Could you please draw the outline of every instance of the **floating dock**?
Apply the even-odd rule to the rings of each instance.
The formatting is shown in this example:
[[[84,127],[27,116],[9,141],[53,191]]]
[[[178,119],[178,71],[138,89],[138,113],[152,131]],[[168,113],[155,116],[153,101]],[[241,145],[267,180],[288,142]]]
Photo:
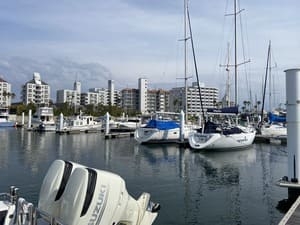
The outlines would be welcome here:
[[[266,143],[277,144],[281,144],[286,145],[287,143],[287,136],[268,136],[260,135],[256,135],[255,138],[254,142],[257,143]]]
[[[105,139],[112,139],[119,138],[130,137],[134,137],[134,132],[123,132],[121,133],[111,133],[105,134]]]

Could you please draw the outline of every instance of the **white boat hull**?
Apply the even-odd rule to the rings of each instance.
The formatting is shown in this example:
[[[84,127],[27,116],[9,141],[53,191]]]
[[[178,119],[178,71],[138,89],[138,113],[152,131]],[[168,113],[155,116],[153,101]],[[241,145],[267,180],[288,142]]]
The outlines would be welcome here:
[[[261,131],[261,135],[268,137],[285,136],[287,135],[287,127],[285,127],[279,124],[271,124],[269,125],[263,125],[260,130]]]
[[[225,135],[220,133],[195,133],[190,135],[189,138],[189,144],[191,148],[199,150],[214,149],[229,149],[244,148],[249,146],[253,143],[255,136],[256,132],[254,130],[253,132],[245,133],[241,133]]]
[[[140,143],[171,143],[178,142],[180,139],[180,128],[176,128],[167,130],[160,130],[156,128],[150,128],[140,127],[135,130],[135,135],[134,133],[135,140],[139,142]],[[189,134],[192,132],[193,134],[193,129],[192,129],[188,127],[184,128],[184,138],[187,139]]]

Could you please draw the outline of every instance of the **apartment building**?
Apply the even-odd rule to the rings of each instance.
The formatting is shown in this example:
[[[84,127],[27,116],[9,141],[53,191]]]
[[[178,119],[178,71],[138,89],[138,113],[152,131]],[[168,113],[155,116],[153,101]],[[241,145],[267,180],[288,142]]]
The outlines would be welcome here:
[[[0,78],[0,107],[9,107],[11,104],[12,93],[11,92],[11,84],[4,80],[5,79]]]
[[[187,94],[185,94],[185,87],[180,87],[174,88],[170,90],[170,101],[169,103],[170,107],[170,111],[176,112],[180,112],[184,107],[185,105],[185,101],[188,101],[187,102],[187,113],[190,115],[197,115],[201,113],[202,111],[198,85],[197,82],[193,82],[192,85],[187,88]],[[200,85],[201,89],[201,94],[202,102],[204,110],[215,107],[218,100],[219,91],[218,88],[212,87],[207,87],[203,84]],[[186,100],[185,99],[186,96]]]
[[[21,98],[23,103],[27,105],[27,104],[32,103],[39,106],[40,105],[49,105],[50,99],[50,87],[48,84],[41,80],[41,76],[39,73],[35,72],[34,74],[33,72],[33,79],[25,83],[22,87]]]
[[[75,81],[73,87],[73,89],[67,89],[57,90],[56,99],[56,103],[60,104],[64,103],[68,103],[71,105],[75,106],[79,106],[81,102],[81,84],[79,81]]]

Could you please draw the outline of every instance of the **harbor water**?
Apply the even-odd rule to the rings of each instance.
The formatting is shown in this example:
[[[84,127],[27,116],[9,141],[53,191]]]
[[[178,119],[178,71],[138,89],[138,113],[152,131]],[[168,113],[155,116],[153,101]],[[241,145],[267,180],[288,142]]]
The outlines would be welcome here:
[[[38,199],[39,190],[44,176],[51,163],[56,159],[70,160],[87,166],[110,171],[119,174],[126,182],[128,193],[136,198],[143,192],[150,192],[152,200],[161,204],[161,209],[154,225],[191,225],[195,224],[212,225],[255,225],[278,224],[284,214],[277,206],[279,202],[287,197],[287,190],[275,185],[276,181],[287,174],[287,149],[285,145],[255,144],[250,148],[242,150],[217,152],[194,152],[187,148],[183,148],[176,145],[140,145],[131,137],[105,140],[102,133],[76,134],[69,135],[65,134],[28,132],[24,129],[0,129],[0,168],[1,172],[0,181],[0,192],[8,191],[10,185],[14,185],[20,188],[20,194],[28,200],[36,204]]]

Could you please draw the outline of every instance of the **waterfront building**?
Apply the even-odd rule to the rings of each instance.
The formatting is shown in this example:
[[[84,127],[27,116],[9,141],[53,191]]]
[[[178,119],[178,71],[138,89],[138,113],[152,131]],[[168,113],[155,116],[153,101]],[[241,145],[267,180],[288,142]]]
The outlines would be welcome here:
[[[168,112],[169,110],[169,91],[168,91],[160,89],[158,90],[148,90],[147,95],[147,111],[150,113],[157,112]]]
[[[57,90],[56,103],[60,104],[64,103],[68,103],[71,105],[75,106],[79,106],[80,105],[81,97],[81,84],[79,81],[75,81],[74,83],[73,90],[67,89]]]
[[[25,83],[22,87],[21,98],[23,103],[27,105],[27,104],[32,103],[38,105],[49,105],[50,99],[50,87],[48,84],[41,80],[41,77],[39,73],[35,72],[34,74],[33,72],[33,79]]]
[[[5,79],[0,78],[0,106],[3,107],[9,107],[11,104],[11,99],[12,95],[11,90],[11,84],[4,80]]]
[[[144,78],[139,78],[138,82],[139,96],[139,112],[143,113],[147,112],[147,105],[148,83],[148,79]]]
[[[90,87],[89,92],[83,93],[81,95],[81,105],[87,105],[91,104],[96,105],[100,104],[103,105],[111,105],[120,106],[120,91],[116,90],[115,89],[113,80],[109,80],[108,83],[108,87],[107,89],[103,88],[91,88]]]
[[[127,88],[121,90],[121,106],[125,111],[126,112],[135,112],[139,111],[139,90],[137,89],[133,89]]]
[[[185,104],[185,97],[186,95],[187,107],[187,113],[190,115],[198,115],[202,113],[198,86],[197,82],[193,82],[192,85],[187,88],[187,93],[185,96],[185,87],[181,87],[173,88],[170,91],[170,101],[169,103],[170,107],[170,111],[176,112],[180,112]],[[212,87],[207,87],[202,83],[201,85],[200,83],[201,90],[201,94],[202,102],[204,110],[208,108],[212,108],[216,107],[216,104],[218,100],[219,91],[218,88]]]

